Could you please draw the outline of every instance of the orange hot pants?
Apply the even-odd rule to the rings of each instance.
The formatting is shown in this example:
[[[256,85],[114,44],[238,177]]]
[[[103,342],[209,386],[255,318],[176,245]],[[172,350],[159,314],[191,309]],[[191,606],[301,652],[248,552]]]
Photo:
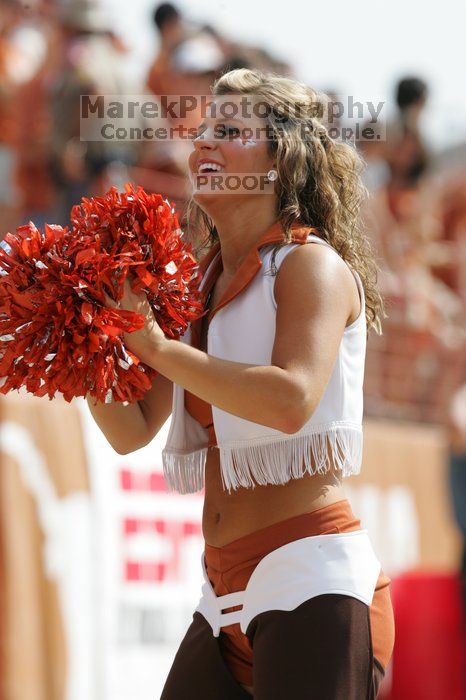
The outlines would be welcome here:
[[[207,574],[217,596],[244,590],[251,575],[261,558],[273,550],[295,540],[309,536],[347,532],[361,529],[361,521],[355,517],[348,500],[344,499],[314,511],[296,516],[251,533],[221,547],[216,547],[205,543],[204,551]],[[390,591],[391,580],[381,569],[370,608],[370,619],[374,663],[384,674],[393,651],[394,641],[394,619]],[[253,652],[248,636],[241,631],[239,623],[223,626],[220,632],[219,642],[223,658],[238,682],[253,686],[252,666]],[[224,612],[231,612],[241,608],[238,606],[229,608]]]

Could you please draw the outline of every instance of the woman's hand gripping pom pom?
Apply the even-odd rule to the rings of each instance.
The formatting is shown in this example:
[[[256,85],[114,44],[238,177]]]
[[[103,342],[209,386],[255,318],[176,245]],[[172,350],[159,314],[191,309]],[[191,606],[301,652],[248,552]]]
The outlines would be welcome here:
[[[30,222],[5,236],[6,246],[0,249],[0,393],[23,387],[32,394],[52,398],[58,390],[68,402],[74,397],[90,395],[103,402],[117,401],[135,403],[151,386],[157,371],[143,362],[151,345],[166,337],[176,339],[184,334],[189,323],[202,313],[201,293],[198,289],[201,274],[189,244],[183,238],[176,214],[168,201],[158,194],[149,194],[128,184],[122,194],[113,187],[102,197],[86,198],[72,208],[70,226],[46,225],[43,234]]]

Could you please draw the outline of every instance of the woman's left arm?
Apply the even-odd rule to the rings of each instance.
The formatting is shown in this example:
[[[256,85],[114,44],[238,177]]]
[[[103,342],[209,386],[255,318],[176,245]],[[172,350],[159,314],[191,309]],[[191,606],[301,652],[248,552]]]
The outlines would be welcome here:
[[[355,281],[345,262],[333,252],[320,245],[303,245],[289,253],[282,263],[275,282],[275,296],[277,304],[276,328],[271,365],[251,365],[220,359],[178,341],[166,338],[154,321],[143,339],[141,331],[125,335],[126,344],[144,362],[174,382],[209,403],[238,417],[288,433],[297,432],[308,419],[317,406],[330,376],[344,329],[351,311]],[[148,306],[137,310],[146,313]],[[141,338],[136,346],[138,333]]]

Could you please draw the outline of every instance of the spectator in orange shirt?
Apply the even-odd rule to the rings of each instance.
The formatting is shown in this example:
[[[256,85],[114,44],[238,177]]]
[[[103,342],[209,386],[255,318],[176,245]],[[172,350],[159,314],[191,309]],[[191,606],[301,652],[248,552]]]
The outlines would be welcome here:
[[[420,126],[420,118],[426,103],[428,91],[427,85],[422,79],[415,77],[406,77],[399,81],[396,90],[396,99],[399,110],[398,116],[387,125],[387,138],[385,144],[385,159],[389,169],[388,192],[388,202],[391,210],[396,219],[402,219],[407,208],[411,208],[410,201],[416,199],[420,182],[428,170],[430,159],[430,154],[422,134]]]
[[[163,3],[155,9],[153,16],[154,23],[158,31],[160,42],[160,46],[159,51],[150,68],[147,79],[147,86],[154,95],[177,94],[173,82],[175,76],[171,66],[171,60],[172,54],[176,47],[180,45],[189,34],[181,15],[175,6],[170,3]]]
[[[399,111],[398,117],[388,125],[386,148],[386,156],[391,175],[391,183],[400,187],[407,186],[416,182],[425,172],[429,163],[429,153],[420,128],[420,118],[427,101],[428,89],[427,84],[421,79],[417,77],[406,77],[399,81],[396,90],[396,100]]]

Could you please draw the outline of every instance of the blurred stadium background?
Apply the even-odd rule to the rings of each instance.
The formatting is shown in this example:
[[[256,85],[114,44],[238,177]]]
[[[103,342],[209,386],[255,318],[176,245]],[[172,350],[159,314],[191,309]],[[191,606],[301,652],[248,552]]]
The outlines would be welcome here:
[[[372,194],[364,215],[378,255],[380,286],[388,305],[383,335],[370,334],[366,364],[363,474],[346,481],[352,508],[368,530],[391,583],[396,619],[396,649],[380,694],[383,700],[464,700],[466,694],[466,92],[464,88],[464,3],[445,0],[440,10],[418,2],[335,2],[327,6],[220,0],[215,6],[204,0],[156,8],[149,0],[95,2],[90,0],[0,0],[0,239],[25,221],[64,223],[71,204],[129,180],[168,197],[183,215],[189,196],[185,143],[130,142],[123,144],[86,144],[79,140],[79,94],[208,94],[213,79],[228,66],[260,67],[298,78],[332,95],[385,102],[386,140],[378,144],[358,143],[367,161],[366,182]],[[123,457],[112,450],[94,423],[84,401],[45,400],[17,393],[0,397],[0,700],[148,700],[158,697],[176,649],[199,598],[202,494],[182,497],[166,492],[160,468],[167,425],[148,447]]]

